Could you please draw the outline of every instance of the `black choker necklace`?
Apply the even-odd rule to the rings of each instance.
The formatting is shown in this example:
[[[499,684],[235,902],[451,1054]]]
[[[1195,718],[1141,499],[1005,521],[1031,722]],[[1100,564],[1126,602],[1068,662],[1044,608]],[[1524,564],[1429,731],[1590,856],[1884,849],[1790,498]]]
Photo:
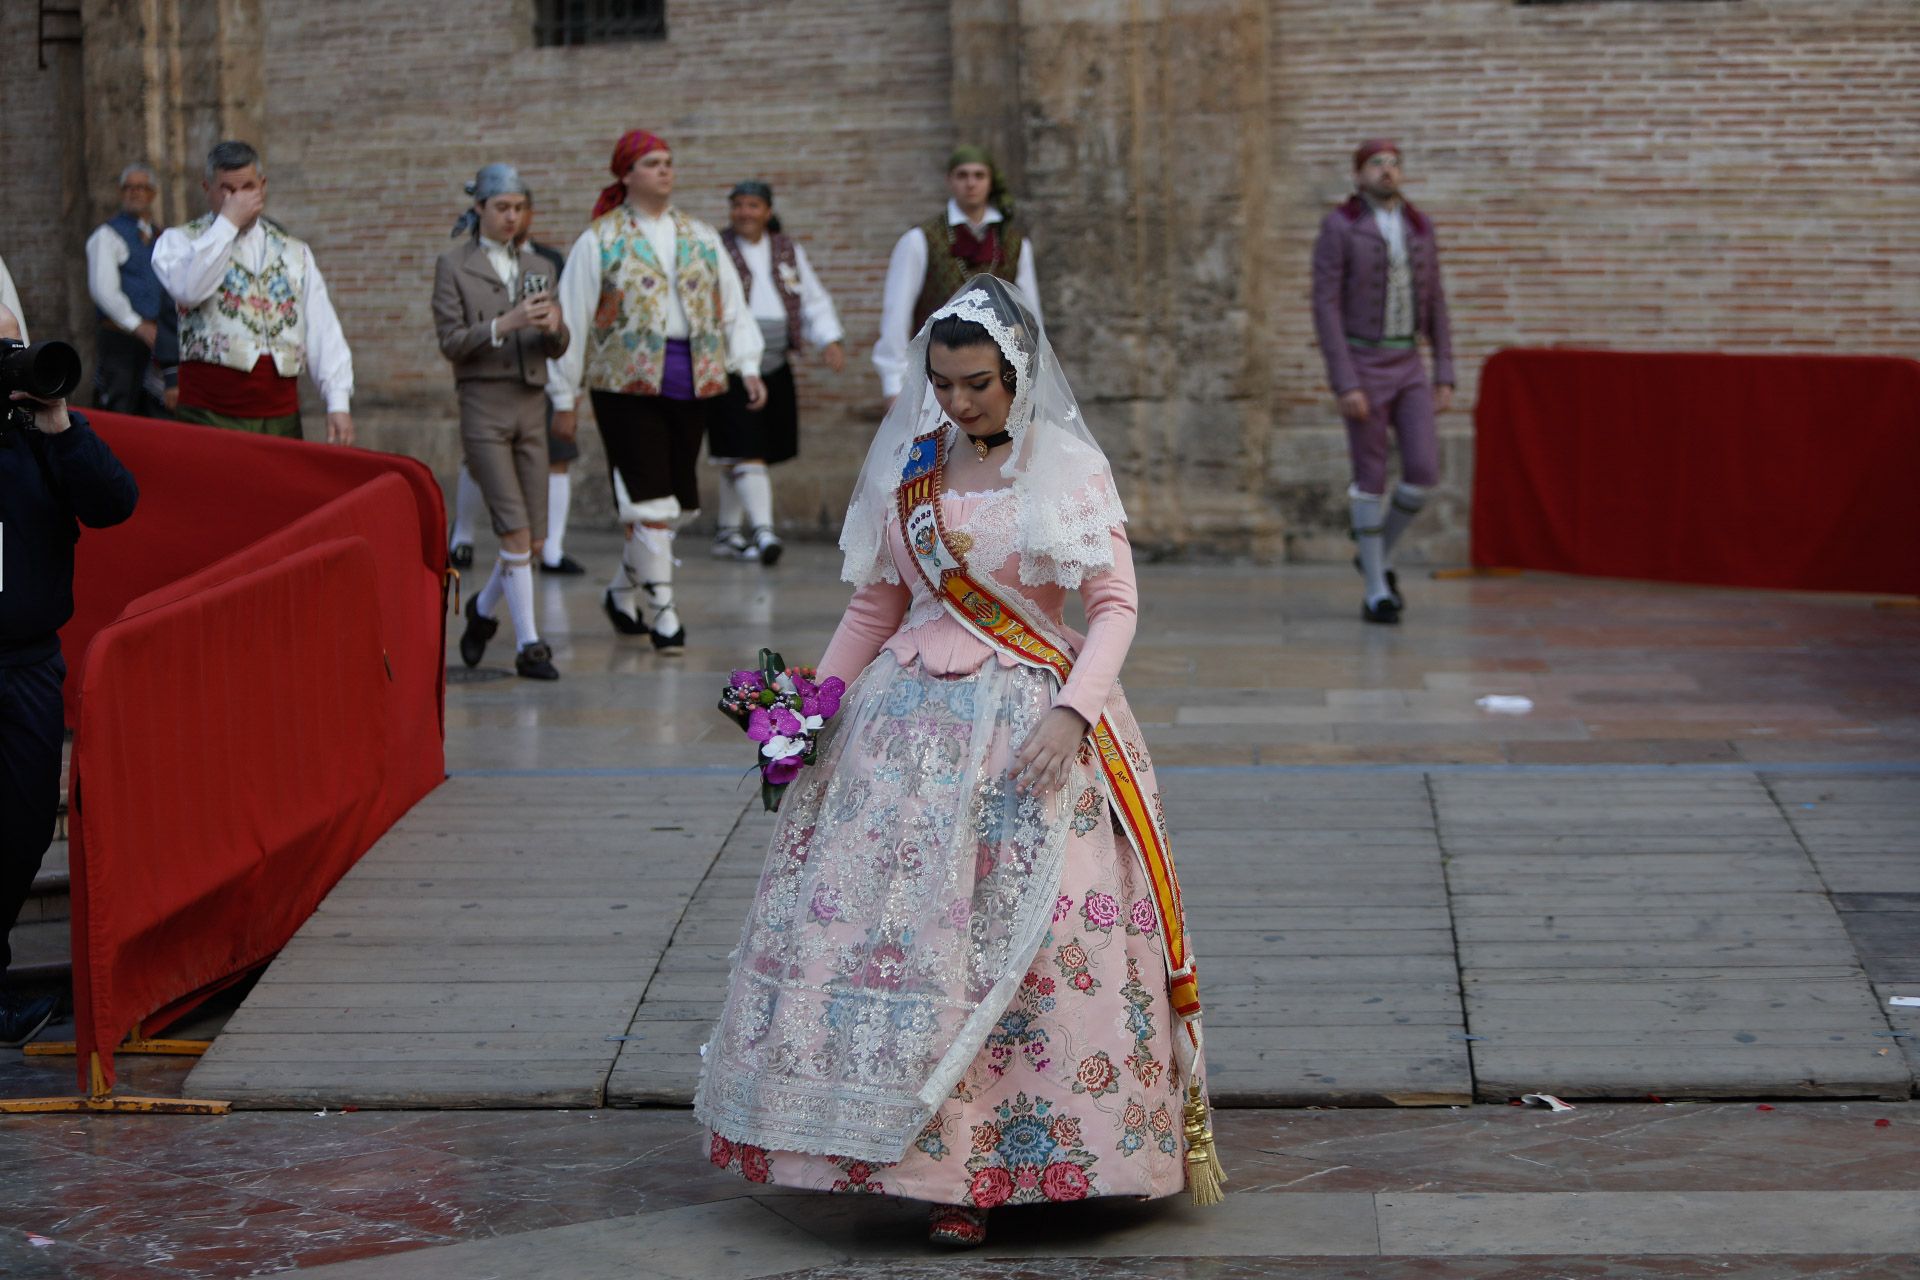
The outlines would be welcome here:
[[[979,459],[984,461],[992,448],[1011,442],[1012,438],[1010,431],[1003,430],[988,436],[969,436],[968,438]]]

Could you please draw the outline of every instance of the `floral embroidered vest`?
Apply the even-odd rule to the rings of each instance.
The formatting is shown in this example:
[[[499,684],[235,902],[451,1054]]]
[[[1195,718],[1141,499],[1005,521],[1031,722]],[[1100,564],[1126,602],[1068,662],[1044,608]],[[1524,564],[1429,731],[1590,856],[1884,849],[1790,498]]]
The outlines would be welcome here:
[[[954,229],[944,212],[921,225],[928,244],[927,269],[913,315],[912,332],[917,334],[927,319],[970,279],[983,271],[1010,283],[1016,283],[1023,238],[1009,218],[989,225],[988,234],[994,240],[995,254],[985,266],[968,263],[954,252]]]
[[[585,349],[585,375],[588,388],[637,395],[660,395],[664,369],[669,281],[634,211],[623,203],[590,224],[601,251],[601,291]],[[728,386],[726,337],[723,328],[717,235],[677,210],[671,210],[676,236],[674,282],[687,315],[695,396],[706,399],[723,393]]]
[[[769,231],[770,257],[773,269],[773,280],[787,314],[787,332],[784,349],[795,352],[802,350],[804,329],[800,291],[800,277],[795,242],[784,233]],[[753,285],[753,278],[734,232],[729,228],[721,233],[721,239],[731,258],[742,283],[743,291],[750,303]]]
[[[195,307],[180,306],[180,360],[213,364],[248,374],[263,355],[270,356],[280,377],[297,377],[303,369],[306,331],[304,300],[308,256],[305,244],[263,218],[266,248],[261,270],[256,275],[232,260],[214,294]],[[187,224],[183,233],[194,240],[210,226],[214,216],[207,213]]]

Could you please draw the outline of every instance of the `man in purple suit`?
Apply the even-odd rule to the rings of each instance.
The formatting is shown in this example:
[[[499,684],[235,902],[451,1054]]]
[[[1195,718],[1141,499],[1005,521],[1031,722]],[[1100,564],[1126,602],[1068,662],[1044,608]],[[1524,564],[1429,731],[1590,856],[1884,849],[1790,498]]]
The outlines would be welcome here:
[[[1440,473],[1435,414],[1451,408],[1454,381],[1450,331],[1433,224],[1400,195],[1400,152],[1391,140],[1372,138],[1354,152],[1355,195],[1325,217],[1314,246],[1312,300],[1317,337],[1348,433],[1352,472],[1349,495],[1358,566],[1365,580],[1364,619],[1370,623],[1397,624],[1404,605],[1390,561],[1393,547],[1423,506]],[[1401,452],[1401,478],[1388,497],[1387,477],[1390,427]],[[1430,381],[1417,348],[1422,334],[1432,347],[1433,369]]]

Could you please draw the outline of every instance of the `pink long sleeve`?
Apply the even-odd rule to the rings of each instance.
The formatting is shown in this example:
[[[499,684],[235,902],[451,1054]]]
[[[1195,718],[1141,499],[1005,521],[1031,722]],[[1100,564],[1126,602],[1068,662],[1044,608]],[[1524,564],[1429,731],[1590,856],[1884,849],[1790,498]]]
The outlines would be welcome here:
[[[1100,717],[1129,650],[1136,629],[1138,592],[1130,545],[1117,527],[1113,532],[1114,568],[1082,584],[1081,595],[1088,621],[1087,636],[1069,678],[1052,703],[1072,709],[1092,724]]]
[[[822,679],[836,675],[849,685],[873,661],[882,647],[896,632],[909,607],[911,594],[905,584],[874,582],[856,590],[818,665],[817,674]]]

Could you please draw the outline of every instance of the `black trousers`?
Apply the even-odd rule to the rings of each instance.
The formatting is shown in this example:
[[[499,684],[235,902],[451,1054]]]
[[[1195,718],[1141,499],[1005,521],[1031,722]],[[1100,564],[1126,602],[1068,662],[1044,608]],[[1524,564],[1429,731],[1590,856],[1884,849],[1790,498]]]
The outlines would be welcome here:
[[[700,506],[697,463],[712,411],[712,400],[674,400],[669,398],[592,390],[590,394],[596,422],[611,469],[617,472],[630,499],[637,503],[673,495],[685,513],[696,512]]]
[[[23,907],[53,835],[57,813],[64,727],[62,688],[67,666],[59,654],[25,666],[0,666],[0,985],[12,958],[7,938]]]
[[[94,380],[94,403],[99,409],[156,418],[171,418],[163,399],[155,396],[146,387],[145,378],[152,359],[152,351],[138,338],[107,324],[97,329],[97,355]]]

